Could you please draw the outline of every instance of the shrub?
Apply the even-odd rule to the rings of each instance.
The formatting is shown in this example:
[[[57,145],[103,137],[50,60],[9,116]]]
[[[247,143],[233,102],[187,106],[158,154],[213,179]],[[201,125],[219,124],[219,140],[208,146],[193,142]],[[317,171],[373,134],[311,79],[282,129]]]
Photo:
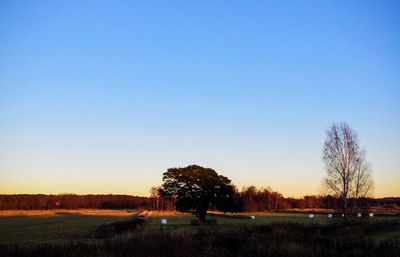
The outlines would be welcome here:
[[[191,220],[190,224],[193,226],[204,226],[217,225],[217,219],[211,218],[212,219],[207,219],[203,220],[195,219]]]

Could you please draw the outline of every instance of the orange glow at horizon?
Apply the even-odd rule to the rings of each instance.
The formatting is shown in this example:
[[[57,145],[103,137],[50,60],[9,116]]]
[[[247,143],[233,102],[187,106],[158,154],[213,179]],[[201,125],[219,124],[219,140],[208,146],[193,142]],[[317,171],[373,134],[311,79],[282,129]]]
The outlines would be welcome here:
[[[62,194],[66,193],[77,194],[122,194],[140,196],[149,196],[150,188],[161,184],[161,181],[152,183],[144,180],[139,183],[131,183],[124,181],[103,182],[91,183],[86,181],[82,183],[55,183],[49,184],[37,181],[25,181],[25,183],[14,183],[12,184],[3,180],[0,183],[0,194]],[[284,183],[279,184],[273,183],[269,185],[260,183],[237,183],[233,182],[240,192],[243,187],[255,186],[259,189],[262,188],[270,188],[274,191],[280,193],[285,197],[292,197],[299,198],[308,195],[319,195],[324,194],[319,184],[305,183]],[[386,197],[400,197],[399,179],[396,179],[388,181],[375,181],[375,189],[372,196],[377,198]]]

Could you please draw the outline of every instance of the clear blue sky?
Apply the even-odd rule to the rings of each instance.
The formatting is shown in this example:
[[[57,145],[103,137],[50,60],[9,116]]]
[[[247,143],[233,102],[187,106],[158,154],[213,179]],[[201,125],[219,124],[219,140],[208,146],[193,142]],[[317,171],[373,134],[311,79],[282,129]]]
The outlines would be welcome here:
[[[319,187],[324,173],[321,152],[326,130],[332,121],[347,121],[358,133],[373,168],[377,196],[400,195],[400,17],[400,3],[395,1],[98,1],[0,1],[0,193],[120,193],[147,195],[151,186],[160,184],[162,174],[167,168],[195,164],[211,167],[230,178],[240,187],[244,185],[269,186],[287,196],[319,193]]]

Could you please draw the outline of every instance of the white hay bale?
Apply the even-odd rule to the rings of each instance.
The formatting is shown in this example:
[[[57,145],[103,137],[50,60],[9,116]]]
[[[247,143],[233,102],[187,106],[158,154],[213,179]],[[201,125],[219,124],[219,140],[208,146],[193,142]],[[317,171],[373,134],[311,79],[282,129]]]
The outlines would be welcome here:
[[[328,218],[332,218],[332,214],[328,214]]]
[[[361,213],[359,213],[358,212],[357,217],[362,217]]]
[[[369,213],[369,217],[373,217],[375,215],[373,213]]]
[[[309,218],[314,218],[314,214],[309,214]]]
[[[161,224],[167,224],[167,222],[168,224],[167,219],[163,218],[162,220],[161,218]]]
[[[256,217],[252,215],[251,214],[250,219],[254,220],[255,218]]]

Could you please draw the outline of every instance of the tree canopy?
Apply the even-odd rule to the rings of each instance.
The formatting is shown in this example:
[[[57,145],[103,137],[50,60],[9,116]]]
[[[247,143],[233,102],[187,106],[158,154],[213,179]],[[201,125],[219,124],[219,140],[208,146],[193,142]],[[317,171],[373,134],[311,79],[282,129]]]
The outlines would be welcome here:
[[[182,168],[170,168],[163,175],[163,183],[158,191],[161,197],[177,197],[177,202],[176,206],[178,210],[195,210],[200,220],[204,220],[211,203],[217,208],[223,208],[227,206],[227,202],[231,201],[234,193],[234,187],[231,182],[227,177],[220,175],[214,170],[210,168],[206,168],[196,165],[192,165]]]

